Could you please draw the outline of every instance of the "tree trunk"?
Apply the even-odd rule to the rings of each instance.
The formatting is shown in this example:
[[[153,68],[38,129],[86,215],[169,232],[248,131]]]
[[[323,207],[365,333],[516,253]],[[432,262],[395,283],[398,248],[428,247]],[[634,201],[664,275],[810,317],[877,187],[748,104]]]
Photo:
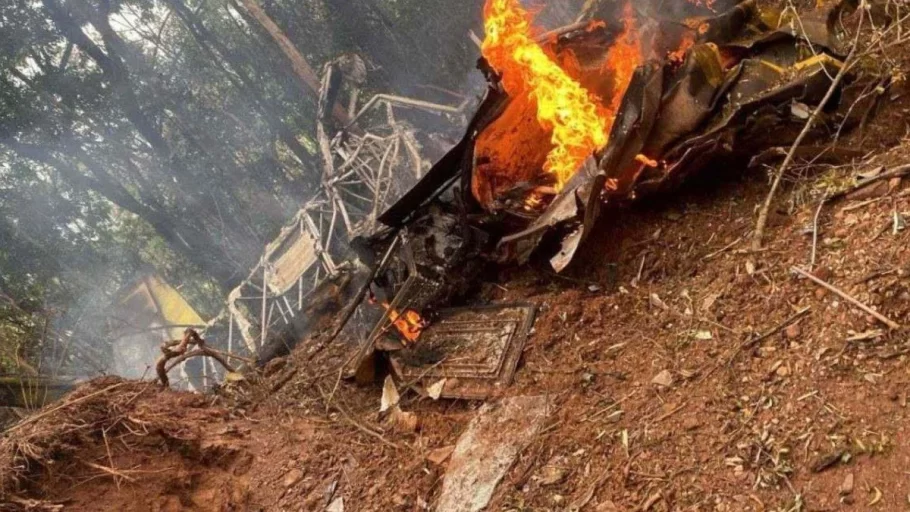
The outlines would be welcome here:
[[[265,30],[291,63],[294,72],[304,88],[318,98],[321,86],[321,81],[316,73],[303,56],[281,29],[268,15],[261,7],[256,0],[240,0],[249,13],[261,26]],[[350,122],[350,118],[344,108],[336,103],[333,107],[333,113],[336,120],[343,126],[347,126]]]
[[[206,28],[201,19],[183,4],[183,0],[165,0],[170,7],[174,11],[203,50],[236,88],[241,91],[242,97],[248,101],[253,109],[259,111],[262,117],[272,130],[297,158],[302,167],[304,176],[310,178],[314,182],[320,177],[314,167],[314,158],[298,140],[292,129],[283,122],[278,109],[272,105],[258,93],[255,85],[245,70],[243,61],[237,54],[229,49],[210,31]],[[312,191],[312,183],[299,184],[295,182],[290,184],[300,199]]]

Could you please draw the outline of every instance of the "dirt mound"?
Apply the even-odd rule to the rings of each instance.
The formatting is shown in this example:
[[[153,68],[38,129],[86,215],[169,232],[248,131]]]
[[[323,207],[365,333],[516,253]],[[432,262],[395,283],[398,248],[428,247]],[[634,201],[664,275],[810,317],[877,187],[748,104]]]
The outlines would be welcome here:
[[[66,510],[98,510],[102,503],[105,510],[182,510],[195,507],[207,510],[243,510],[246,497],[245,481],[234,473],[243,462],[243,453],[228,435],[213,435],[218,428],[226,434],[225,425],[229,418],[227,410],[209,407],[208,397],[162,390],[157,385],[108,377],[95,380],[81,387],[60,403],[54,404],[12,427],[0,441],[0,470],[1,500],[10,508],[53,510],[63,503]],[[32,501],[21,496],[48,498],[49,501]]]

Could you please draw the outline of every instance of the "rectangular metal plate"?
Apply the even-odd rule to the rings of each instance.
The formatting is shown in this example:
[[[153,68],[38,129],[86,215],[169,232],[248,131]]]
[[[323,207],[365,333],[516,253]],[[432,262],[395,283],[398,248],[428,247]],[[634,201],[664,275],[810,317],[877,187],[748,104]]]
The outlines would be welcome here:
[[[441,310],[438,319],[422,333],[420,339],[412,347],[390,354],[390,360],[397,376],[402,382],[429,387],[445,378],[445,383],[441,396],[449,398],[482,399],[494,396],[511,383],[533,323],[536,310],[530,303]]]

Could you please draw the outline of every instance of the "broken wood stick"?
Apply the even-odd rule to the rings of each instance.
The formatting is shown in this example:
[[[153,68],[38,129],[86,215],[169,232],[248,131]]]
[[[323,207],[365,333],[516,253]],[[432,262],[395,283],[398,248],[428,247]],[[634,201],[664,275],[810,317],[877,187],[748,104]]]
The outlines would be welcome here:
[[[882,180],[890,180],[896,178],[902,178],[910,175],[910,164],[896,167],[889,171],[883,172],[877,175],[860,181],[853,186],[847,189],[831,195],[826,201],[833,201],[847,196],[854,193]]]
[[[791,270],[796,273],[812,281],[818,285],[834,293],[875,318],[886,325],[893,330],[901,329],[901,325],[889,319],[883,315],[845,292],[810,273],[798,267],[794,266]]]
[[[228,372],[236,372],[235,368],[228,362],[228,355],[207,347],[204,340],[194,329],[188,328],[184,333],[184,337],[180,340],[174,340],[166,342],[161,346],[162,355],[156,363],[157,376],[163,387],[169,387],[168,373],[179,364],[191,358],[205,356],[217,360]],[[190,346],[196,346],[195,350],[187,352]]]
[[[810,312],[812,308],[810,307],[806,307],[792,315],[787,319],[776,327],[768,332],[746,342],[742,347],[752,347],[789,327],[792,324]]]

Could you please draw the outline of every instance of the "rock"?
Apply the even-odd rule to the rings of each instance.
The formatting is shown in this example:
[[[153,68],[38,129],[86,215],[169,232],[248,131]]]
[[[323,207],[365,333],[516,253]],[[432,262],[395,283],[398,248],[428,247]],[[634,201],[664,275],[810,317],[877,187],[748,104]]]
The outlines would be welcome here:
[[[342,497],[339,497],[332,502],[326,509],[326,512],[344,512],[345,508],[344,505],[344,501]]]
[[[672,386],[673,382],[673,378],[672,373],[668,370],[664,370],[654,377],[651,382],[653,384],[664,388],[668,388]]]
[[[495,403],[488,403],[480,408],[459,439],[449,462],[436,509],[448,512],[479,512],[486,509],[499,483],[513,465],[517,455],[527,448],[541,430],[550,410],[547,396],[511,397]]]
[[[394,429],[398,432],[406,434],[410,434],[416,432],[419,426],[419,421],[417,415],[413,413],[400,411],[399,409],[395,409],[390,417],[390,422]]]
[[[426,459],[431,463],[438,466],[442,465],[452,454],[456,446],[452,445],[436,449],[432,451],[427,455]]]
[[[852,494],[854,490],[855,484],[855,475],[851,472],[846,475],[845,479],[839,488],[839,494],[842,496],[846,496]]]
[[[786,328],[785,334],[788,339],[793,340],[797,339],[802,335],[801,327],[797,324],[793,324]]]
[[[295,468],[290,471],[285,475],[283,483],[285,488],[289,488],[294,486],[300,482],[303,478],[304,474],[301,470]]]
[[[777,376],[782,377],[787,377],[790,375],[791,371],[788,365],[781,365],[776,371]]]

